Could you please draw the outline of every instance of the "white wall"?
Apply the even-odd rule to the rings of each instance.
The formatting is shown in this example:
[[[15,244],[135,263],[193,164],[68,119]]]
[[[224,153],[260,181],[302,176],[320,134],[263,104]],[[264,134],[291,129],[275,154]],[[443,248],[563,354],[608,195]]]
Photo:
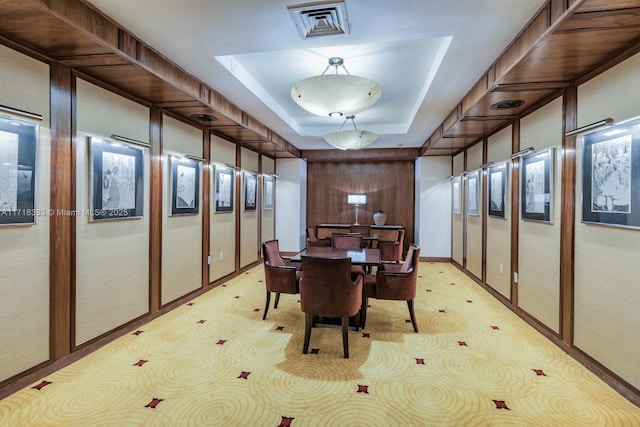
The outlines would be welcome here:
[[[299,159],[276,159],[276,168],[278,176],[276,187],[276,199],[277,203],[276,216],[276,238],[279,242],[279,249],[284,252],[298,252],[305,247],[306,207],[306,197],[307,175],[306,161]]]
[[[440,157],[422,157],[417,160],[416,170],[419,175],[416,185],[417,202],[416,207],[416,240],[421,248],[421,257],[451,257],[451,185],[449,177],[451,173],[451,158],[447,156]]]

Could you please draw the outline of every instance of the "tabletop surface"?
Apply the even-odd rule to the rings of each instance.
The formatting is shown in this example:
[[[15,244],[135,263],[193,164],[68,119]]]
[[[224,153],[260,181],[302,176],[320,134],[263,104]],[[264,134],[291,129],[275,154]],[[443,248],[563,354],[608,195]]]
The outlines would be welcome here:
[[[300,262],[302,256],[306,256],[322,258],[350,258],[353,265],[380,265],[380,251],[377,249],[370,249],[366,248],[362,249],[338,249],[330,247],[309,247],[292,257],[290,261]]]

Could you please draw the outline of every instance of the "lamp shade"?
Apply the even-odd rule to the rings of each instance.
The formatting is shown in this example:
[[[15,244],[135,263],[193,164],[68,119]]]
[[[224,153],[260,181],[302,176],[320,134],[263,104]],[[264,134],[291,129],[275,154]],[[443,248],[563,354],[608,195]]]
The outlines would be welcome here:
[[[291,90],[292,99],[301,107],[310,113],[320,116],[344,116],[356,114],[370,107],[380,98],[382,91],[378,84],[364,77],[340,74],[329,74],[307,78],[296,83]]]
[[[348,197],[348,204],[357,205],[365,205],[366,203],[366,195],[362,194],[349,194]]]
[[[356,130],[350,130],[346,131],[339,131],[326,134],[323,136],[326,142],[339,149],[346,150],[355,150],[364,148],[372,144],[378,137],[378,135],[370,131]]]

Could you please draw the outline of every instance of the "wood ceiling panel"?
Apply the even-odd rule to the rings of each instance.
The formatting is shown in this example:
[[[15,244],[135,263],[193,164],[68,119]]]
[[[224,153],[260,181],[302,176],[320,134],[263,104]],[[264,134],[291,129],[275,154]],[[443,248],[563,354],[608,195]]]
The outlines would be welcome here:
[[[476,142],[479,138],[440,138],[432,143],[429,148],[432,149],[446,149],[459,150],[464,148]]]
[[[53,58],[81,55],[99,55],[113,52],[109,49],[101,46],[71,25],[48,13],[44,9],[34,8],[33,3],[28,1],[2,0],[0,4],[0,22],[2,22],[1,33],[11,38],[27,45]],[[117,36],[112,42],[117,43]]]
[[[78,69],[82,72],[96,79],[106,82],[114,87],[125,91],[150,102],[156,104],[193,100],[193,98],[154,75],[134,65],[124,65],[122,66],[94,67],[85,67]]]
[[[180,103],[170,103],[160,106],[164,109],[173,113],[174,114],[185,117],[190,117],[195,114],[204,114],[214,116],[217,120],[210,122],[206,122],[195,120],[195,122],[202,126],[210,128],[236,126],[236,123],[210,108],[203,105],[189,105],[181,106]]]
[[[619,46],[629,46],[640,37],[640,25],[636,31],[631,31],[627,28],[595,30],[589,30],[588,37],[583,34],[580,38],[573,32],[565,32],[552,35],[539,45],[505,76],[500,83],[509,84],[523,82],[571,82],[608,59],[615,53],[621,50]],[[599,40],[595,44],[594,40]]]
[[[517,85],[509,90],[505,87],[488,93],[466,111],[464,113],[466,117],[473,117],[477,118],[481,117],[496,118],[503,116],[516,116],[526,110],[532,105],[536,104],[542,100],[550,98],[558,93],[558,89],[522,90],[518,90]],[[521,100],[526,102],[522,106],[510,109],[495,110],[490,108],[493,104],[508,100]],[[554,86],[565,86],[564,84]]]
[[[509,121],[504,119],[498,120],[465,120],[463,119],[445,131],[443,139],[458,137],[473,138],[477,139],[482,136],[487,135],[496,129],[506,124]]]

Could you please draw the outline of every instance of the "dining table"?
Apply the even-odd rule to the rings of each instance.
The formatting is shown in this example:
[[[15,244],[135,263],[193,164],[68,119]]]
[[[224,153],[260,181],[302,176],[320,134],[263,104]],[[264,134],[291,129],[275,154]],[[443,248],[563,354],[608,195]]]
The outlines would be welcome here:
[[[322,258],[350,258],[352,265],[368,266],[368,267],[381,265],[380,253],[379,249],[366,248],[356,249],[341,249],[330,247],[309,247],[290,258],[291,262],[301,262],[303,256]]]

